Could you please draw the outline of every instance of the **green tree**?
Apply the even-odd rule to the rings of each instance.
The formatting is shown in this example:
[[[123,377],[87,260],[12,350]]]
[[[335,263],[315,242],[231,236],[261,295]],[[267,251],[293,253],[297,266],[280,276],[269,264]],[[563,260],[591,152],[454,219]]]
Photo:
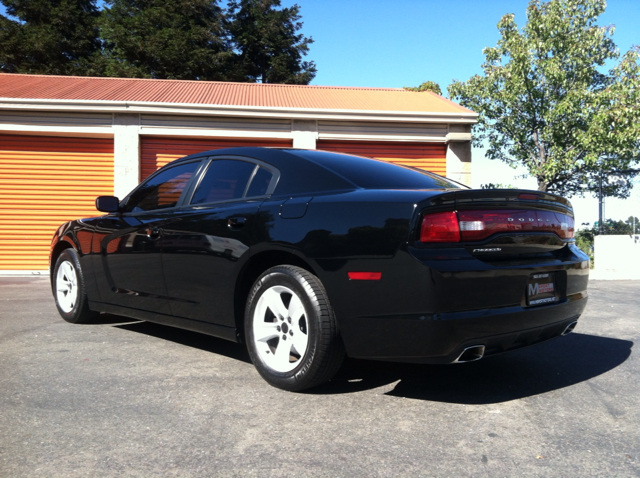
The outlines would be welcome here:
[[[594,238],[598,232],[596,227],[591,228],[587,228],[576,231],[575,236],[575,241],[576,246],[582,250],[586,254],[590,257],[591,265],[592,269],[594,265]]]
[[[6,9],[8,17],[0,15],[0,70],[4,72],[17,73],[68,75],[89,75],[98,74],[94,61],[99,54],[101,45],[98,36],[97,20],[100,15],[95,0],[1,0]]]
[[[302,27],[298,4],[288,8],[277,9],[281,5],[280,0],[231,0],[229,4],[229,26],[234,46],[239,55],[237,63],[239,70],[248,81],[267,83],[308,84],[315,76],[317,70],[314,62],[303,61],[303,56],[307,55],[312,39],[297,33]]]
[[[485,74],[474,76],[465,82],[455,81],[447,88],[450,97],[480,114],[475,137],[476,146],[486,142],[487,157],[504,161],[513,166],[524,165],[537,181],[539,190],[568,195],[581,194],[585,186],[595,193],[600,175],[630,168],[640,158],[640,74],[639,53],[637,49],[630,50],[608,74],[601,71],[607,61],[621,58],[612,39],[613,27],[598,27],[595,21],[605,10],[605,0],[531,0],[527,9],[527,24],[519,31],[512,14],[505,15],[498,24],[501,37],[496,47],[483,50],[486,60],[482,67]],[[623,186],[610,187],[606,193],[620,197],[628,196],[633,175],[626,175]]]
[[[230,69],[231,51],[225,25],[224,15],[216,0],[183,0],[177,1],[155,0],[107,0],[101,23],[102,35],[106,43],[106,76],[172,79],[212,80],[228,80],[233,74]]]
[[[441,89],[438,83],[431,81],[427,81],[416,87],[402,87],[406,90],[418,92],[430,91],[435,93],[438,95],[442,95]]]

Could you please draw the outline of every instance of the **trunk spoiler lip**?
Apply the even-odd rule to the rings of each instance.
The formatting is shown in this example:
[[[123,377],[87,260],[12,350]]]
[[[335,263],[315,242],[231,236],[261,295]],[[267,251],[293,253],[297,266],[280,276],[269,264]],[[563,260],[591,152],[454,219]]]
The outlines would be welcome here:
[[[426,199],[419,204],[420,209],[426,207],[458,210],[494,207],[501,209],[513,207],[519,209],[538,209],[555,210],[574,217],[572,205],[569,200],[561,196],[546,192],[523,189],[490,189],[484,190],[473,189],[469,190],[457,190],[444,192]],[[519,198],[520,195],[534,196],[538,199],[527,199]]]

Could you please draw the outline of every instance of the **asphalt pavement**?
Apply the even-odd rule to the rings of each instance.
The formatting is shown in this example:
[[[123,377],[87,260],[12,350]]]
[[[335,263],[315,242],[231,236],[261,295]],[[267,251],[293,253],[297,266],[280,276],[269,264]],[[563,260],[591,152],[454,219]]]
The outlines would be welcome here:
[[[195,333],[113,316],[102,316],[99,323],[77,326],[64,322],[57,313],[46,278],[0,278],[0,477],[296,477],[311,476],[346,477],[512,477],[640,477],[640,361],[634,345],[640,338],[640,281],[592,281],[589,288],[590,302],[573,334],[528,348],[466,364],[437,366],[396,364],[348,360],[332,382],[306,393],[288,393],[268,386],[254,369],[243,346]]]

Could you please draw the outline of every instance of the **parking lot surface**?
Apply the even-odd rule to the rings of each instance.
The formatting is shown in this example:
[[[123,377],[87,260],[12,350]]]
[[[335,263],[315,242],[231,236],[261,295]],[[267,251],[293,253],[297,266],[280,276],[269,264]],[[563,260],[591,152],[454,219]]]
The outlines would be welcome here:
[[[57,313],[46,278],[4,278],[0,278],[0,477],[93,477],[130,476],[223,477],[320,476],[345,477],[446,476],[457,477],[542,476],[547,477],[608,476],[640,476],[640,362],[635,345],[640,337],[640,281],[591,281],[590,302],[574,334],[539,345],[467,364],[441,366],[394,364],[349,359],[332,382],[306,393],[288,393],[268,386],[255,371],[243,346],[199,334],[113,316],[103,316],[99,324],[79,325],[66,324]]]

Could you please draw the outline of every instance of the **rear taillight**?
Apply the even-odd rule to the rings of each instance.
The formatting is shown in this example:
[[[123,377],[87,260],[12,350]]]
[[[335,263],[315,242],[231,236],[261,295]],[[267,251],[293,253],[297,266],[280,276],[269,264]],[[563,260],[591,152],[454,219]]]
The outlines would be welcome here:
[[[475,210],[471,211],[443,212],[425,215],[421,227],[421,242],[444,242],[477,241],[483,240],[496,233],[505,232],[553,232],[563,239],[570,239],[574,237],[574,219],[568,215],[551,211],[523,210]]]
[[[441,212],[432,214],[425,215],[422,222],[420,240],[423,242],[460,242],[460,230],[457,216],[455,212]]]

